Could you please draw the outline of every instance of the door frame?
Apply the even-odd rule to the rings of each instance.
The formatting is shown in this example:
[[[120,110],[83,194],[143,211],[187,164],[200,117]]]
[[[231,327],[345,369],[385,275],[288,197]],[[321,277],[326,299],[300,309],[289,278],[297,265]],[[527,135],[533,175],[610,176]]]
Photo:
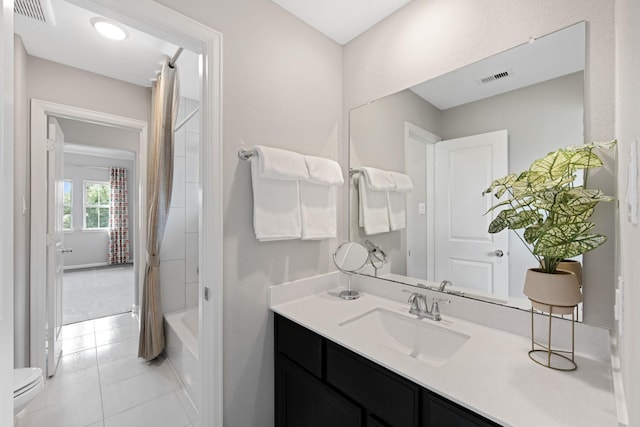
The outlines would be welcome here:
[[[5,203],[5,208],[0,210],[0,279],[0,340],[2,344],[0,348],[0,425],[13,426],[13,388],[14,346],[14,246],[14,213],[17,209],[14,205],[14,75],[13,0],[2,0],[2,9],[0,13],[0,83],[2,90],[2,102],[0,102],[0,197]]]
[[[434,281],[435,257],[435,186],[434,182],[435,178],[435,146],[442,138],[410,122],[404,121],[405,134],[404,143],[405,151],[405,167],[409,161],[407,157],[409,152],[407,148],[411,140],[425,144],[426,154],[427,180],[427,189],[426,212],[427,230],[426,243],[427,257],[426,261],[427,265],[427,280]],[[408,253],[409,247],[408,242],[405,246],[405,259],[408,263],[409,258]]]
[[[31,365],[46,370],[46,353],[42,345],[47,340],[45,327],[47,316],[46,280],[47,216],[47,130],[48,116],[56,117],[107,125],[138,132],[139,136],[137,151],[135,182],[138,192],[138,213],[145,211],[146,191],[146,177],[148,129],[147,122],[129,118],[36,99],[31,99],[31,196],[30,283],[30,357]],[[145,259],[146,235],[146,217],[138,214],[132,228],[135,251],[134,261],[138,267],[138,284],[140,282],[143,269],[139,268],[140,260]]]
[[[152,0],[69,0],[74,4],[154,35],[201,54],[200,144],[199,177],[200,210],[199,221],[199,330],[200,354],[199,361],[203,380],[201,394],[203,404],[199,407],[201,425],[223,425],[223,218],[222,107],[223,99],[222,72],[223,68],[222,57],[223,39],[221,33],[195,20]]]

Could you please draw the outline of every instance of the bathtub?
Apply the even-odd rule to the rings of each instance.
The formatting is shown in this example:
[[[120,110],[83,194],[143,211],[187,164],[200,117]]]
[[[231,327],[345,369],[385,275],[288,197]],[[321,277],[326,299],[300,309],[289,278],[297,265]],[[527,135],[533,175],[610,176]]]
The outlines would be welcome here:
[[[198,308],[193,308],[185,310],[164,314],[165,326],[166,354],[170,363],[183,385],[195,407],[199,412],[200,404],[200,397],[201,381],[200,368],[198,358],[199,353],[198,330]]]

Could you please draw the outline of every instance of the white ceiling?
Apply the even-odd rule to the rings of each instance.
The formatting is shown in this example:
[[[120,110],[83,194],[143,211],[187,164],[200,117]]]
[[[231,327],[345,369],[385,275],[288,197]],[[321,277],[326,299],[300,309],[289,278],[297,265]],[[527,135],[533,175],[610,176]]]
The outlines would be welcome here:
[[[128,34],[126,40],[116,41],[107,39],[100,35],[90,24],[90,19],[99,15],[62,0],[41,0],[42,4],[50,3],[53,14],[52,25],[15,13],[15,32],[20,35],[29,54],[38,57],[145,87],[149,87],[166,59],[174,55],[178,46],[132,28],[122,25]],[[180,78],[181,94],[192,99],[199,99],[198,78],[198,55],[185,49],[177,62]]]
[[[411,1],[412,0],[272,0],[277,4],[316,29],[342,45],[345,44]]]
[[[411,90],[441,110],[443,110],[528,86],[579,71],[583,70],[585,65],[585,23],[581,22],[483,60],[412,87]],[[510,76],[482,84],[478,82],[481,78],[508,71]]]

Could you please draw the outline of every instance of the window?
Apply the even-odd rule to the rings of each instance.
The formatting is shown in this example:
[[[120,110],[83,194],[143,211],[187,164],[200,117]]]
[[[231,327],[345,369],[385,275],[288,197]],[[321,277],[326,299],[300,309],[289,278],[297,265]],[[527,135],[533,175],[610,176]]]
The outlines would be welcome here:
[[[73,202],[73,182],[70,180],[64,180],[63,189],[63,230],[72,230],[73,228],[72,206]]]
[[[109,222],[109,200],[110,186],[108,182],[104,182],[84,181],[84,229],[104,229],[108,228]]]

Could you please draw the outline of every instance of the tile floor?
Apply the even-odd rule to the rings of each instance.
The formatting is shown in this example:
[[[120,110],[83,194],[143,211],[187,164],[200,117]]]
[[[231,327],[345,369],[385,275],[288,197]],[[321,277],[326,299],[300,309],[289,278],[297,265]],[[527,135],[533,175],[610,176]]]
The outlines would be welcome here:
[[[127,264],[86,269],[68,270],[64,271],[63,286],[63,324],[70,324],[92,319],[131,311],[134,300],[134,275],[133,264]]]
[[[59,363],[56,375],[48,380],[43,391],[26,409],[17,420],[17,427],[198,427],[197,414],[167,360],[163,358],[150,363],[137,358],[138,322],[131,314],[122,314],[63,326],[63,355]]]

